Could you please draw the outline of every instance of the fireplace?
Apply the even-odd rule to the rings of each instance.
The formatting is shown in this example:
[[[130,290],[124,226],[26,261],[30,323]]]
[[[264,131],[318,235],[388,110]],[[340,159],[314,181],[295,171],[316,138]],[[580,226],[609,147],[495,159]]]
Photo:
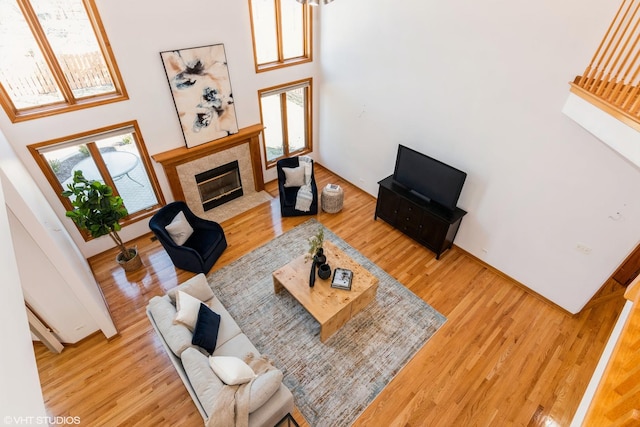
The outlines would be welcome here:
[[[272,197],[264,191],[259,135],[263,129],[261,123],[240,129],[238,133],[190,148],[182,147],[153,155],[153,159],[163,166],[174,200],[184,200],[196,216],[218,222],[224,221],[262,203],[270,201]],[[224,184],[214,184],[225,189],[210,190],[206,182],[213,176],[200,177],[209,171],[237,161],[239,179],[238,186],[242,186],[242,192],[236,191],[237,198],[230,200],[224,200],[224,204],[212,208],[214,202],[223,201],[225,193],[233,193],[227,184],[226,180],[231,177],[235,178],[233,173],[223,179]],[[211,202],[205,210],[204,203]],[[197,182],[196,177],[205,185],[201,188],[201,182]]]
[[[241,197],[243,193],[239,165],[238,161],[234,161],[195,175],[197,186],[204,211],[207,211],[232,200]]]

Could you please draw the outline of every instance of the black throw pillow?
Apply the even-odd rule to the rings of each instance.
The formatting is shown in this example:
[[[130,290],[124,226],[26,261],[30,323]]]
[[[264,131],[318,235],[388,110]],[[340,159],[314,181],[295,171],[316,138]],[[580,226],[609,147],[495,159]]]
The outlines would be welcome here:
[[[216,347],[220,321],[220,315],[212,311],[209,307],[202,303],[201,303],[192,339],[192,344],[202,347],[210,354],[212,354]]]

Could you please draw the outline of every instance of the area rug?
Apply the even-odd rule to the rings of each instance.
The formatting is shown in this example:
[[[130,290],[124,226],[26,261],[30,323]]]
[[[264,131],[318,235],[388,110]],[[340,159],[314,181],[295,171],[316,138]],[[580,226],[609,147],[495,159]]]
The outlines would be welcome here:
[[[271,273],[308,250],[308,238],[316,233],[320,223],[312,219],[208,276],[209,284],[244,332],[260,352],[269,356],[284,373],[284,383],[292,391],[296,405],[311,426],[347,426],[353,423],[379,393],[447,319],[329,230],[325,229],[325,237],[380,279],[376,299],[322,344],[319,338],[319,325],[286,290],[275,295]]]

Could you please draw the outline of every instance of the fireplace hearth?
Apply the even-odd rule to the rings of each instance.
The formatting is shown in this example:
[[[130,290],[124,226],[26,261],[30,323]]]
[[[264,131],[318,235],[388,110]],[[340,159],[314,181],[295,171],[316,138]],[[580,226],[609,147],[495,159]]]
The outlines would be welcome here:
[[[242,196],[243,192],[239,166],[238,161],[234,161],[195,175],[195,178],[204,212]]]

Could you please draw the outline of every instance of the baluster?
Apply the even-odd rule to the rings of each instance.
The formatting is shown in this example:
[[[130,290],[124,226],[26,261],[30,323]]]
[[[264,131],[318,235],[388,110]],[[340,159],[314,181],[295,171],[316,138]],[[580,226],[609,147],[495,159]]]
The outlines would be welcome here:
[[[620,84],[624,85],[625,79],[629,70],[620,79],[619,74],[626,64],[637,45],[640,35],[636,35],[634,43],[627,49],[631,40],[633,35],[636,33],[640,20],[636,19],[636,15],[640,6],[639,2],[630,19],[629,23],[635,21],[633,28],[629,34],[622,47],[619,54],[611,68],[612,70],[616,68],[617,62],[622,58],[622,54],[626,51],[627,52],[619,67],[616,71],[613,78],[617,82],[614,84],[612,83],[607,91],[603,94],[603,98],[611,101],[612,97],[616,95],[619,88]]]
[[[618,19],[619,16],[622,11],[627,0],[624,0],[617,12],[606,33],[599,46],[590,63],[587,67],[582,77],[578,83],[579,86],[585,88],[589,83],[593,81],[595,74],[599,68],[600,64],[600,59],[594,68],[593,65],[598,57],[602,48],[610,33]],[[607,50],[610,44],[610,42],[605,51]],[[590,72],[593,75],[589,76]]]
[[[620,47],[620,42],[625,36],[632,22],[632,19],[638,9],[638,4],[631,16],[627,19],[633,3],[630,3],[628,8],[623,17],[614,35],[615,41],[615,45],[613,49],[609,50],[610,43],[606,51],[610,52],[608,57],[597,79],[598,83],[598,87],[596,91],[591,92],[601,97],[606,87],[610,85],[611,69],[609,68],[609,64]],[[626,24],[619,37],[617,37],[618,31],[625,22]],[[603,74],[607,69],[607,77],[603,79]]]

